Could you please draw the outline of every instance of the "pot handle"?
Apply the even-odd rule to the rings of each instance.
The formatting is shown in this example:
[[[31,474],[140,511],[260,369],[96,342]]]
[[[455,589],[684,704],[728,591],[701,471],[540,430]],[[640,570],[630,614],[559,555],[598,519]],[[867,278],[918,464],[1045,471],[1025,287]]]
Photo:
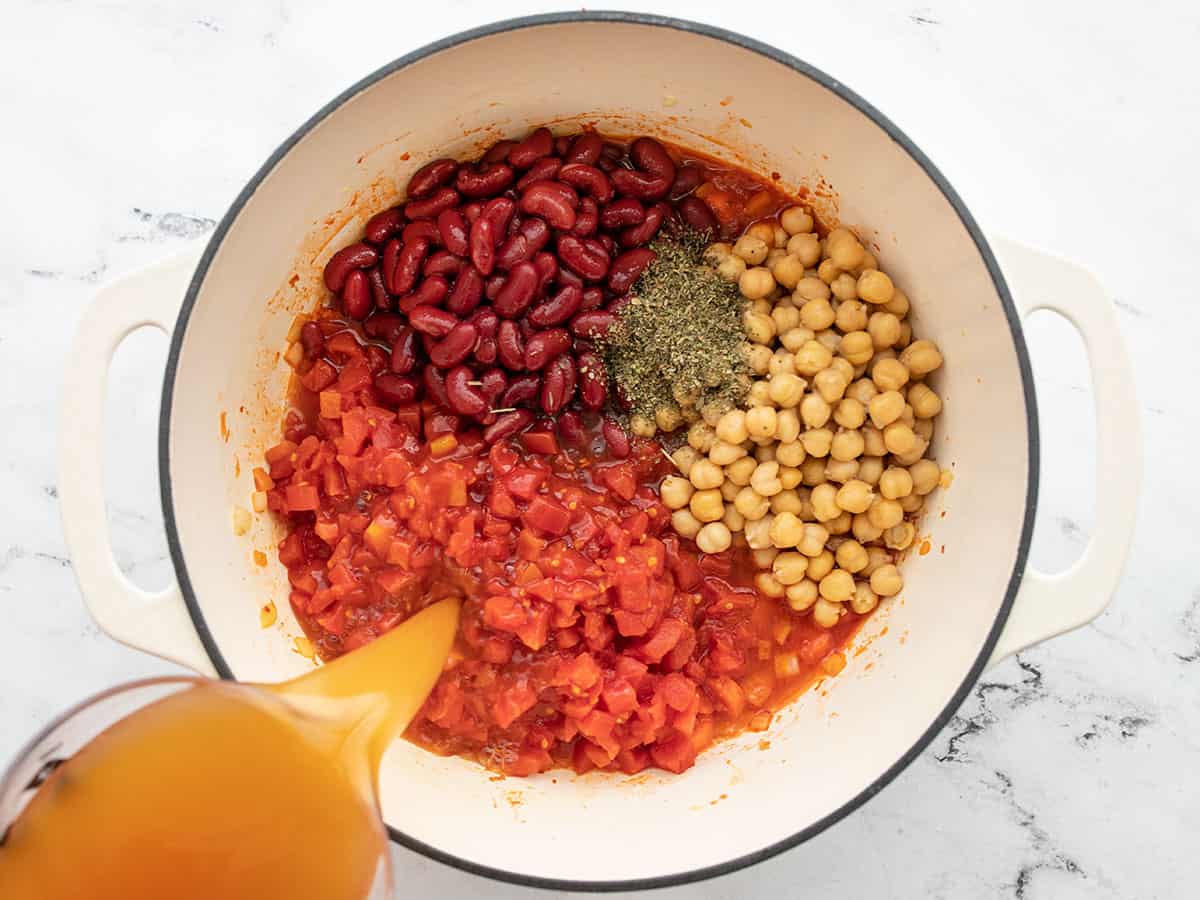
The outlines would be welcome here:
[[[1118,583],[1134,532],[1142,472],[1142,451],[1139,414],[1132,369],[1112,303],[1093,274],[1079,265],[1002,238],[990,241],[1023,320],[1038,309],[1055,310],[1073,324],[1085,342],[1095,398],[1097,483],[1094,532],[1081,557],[1069,568],[1053,575],[1026,568],[1011,614],[989,661],[989,666],[1029,646],[1091,622],[1107,607]]]
[[[173,580],[167,589],[154,593],[139,588],[120,571],[112,554],[105,504],[103,469],[103,419],[109,364],[114,351],[131,331],[150,325],[170,334],[205,242],[182,253],[128,275],[101,288],[77,326],[65,367],[60,405],[57,457],[59,503],[67,547],[85,604],[100,628],[118,641],[208,675],[216,674],[189,616],[178,584]]]

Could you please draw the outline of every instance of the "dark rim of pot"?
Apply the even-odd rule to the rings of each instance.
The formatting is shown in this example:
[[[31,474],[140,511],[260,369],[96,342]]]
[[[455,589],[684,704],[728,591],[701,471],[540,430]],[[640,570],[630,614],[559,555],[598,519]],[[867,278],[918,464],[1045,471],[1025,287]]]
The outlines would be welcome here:
[[[235,677],[206,622],[192,587],[180,542],[172,496],[169,441],[173,389],[186,326],[213,257],[241,211],[263,181],[295,145],[343,104],[388,76],[438,52],[483,38],[523,28],[576,23],[618,23],[672,29],[720,40],[768,58],[811,79],[871,119],[918,164],[951,205],[976,246],[1000,296],[1013,341],[1023,385],[1029,448],[1025,511],[1015,562],[998,616],[971,669],[937,718],[899,759],[857,795],[815,823],[778,842],[722,863],[657,877],[588,881],[539,877],[481,865],[438,849],[388,826],[390,837],[405,847],[469,873],[521,885],[561,890],[604,891],[649,889],[689,883],[735,872],[803,843],[850,814],[885,787],[919,755],[950,720],[985,667],[1011,610],[1027,559],[1034,520],[1039,478],[1039,441],[1035,394],[1029,357],[1020,326],[1020,318],[997,263],[983,233],[956,192],[929,158],[886,116],[839,81],[791,55],[763,43],[714,26],[667,17],[635,13],[590,11],[546,14],[505,20],[455,34],[405,55],[365,77],[324,106],[276,149],[242,190],[212,235],[191,281],[171,341],[162,395],[159,431],[159,464],[161,495],[169,549],[186,605],[204,648],[222,679]]]

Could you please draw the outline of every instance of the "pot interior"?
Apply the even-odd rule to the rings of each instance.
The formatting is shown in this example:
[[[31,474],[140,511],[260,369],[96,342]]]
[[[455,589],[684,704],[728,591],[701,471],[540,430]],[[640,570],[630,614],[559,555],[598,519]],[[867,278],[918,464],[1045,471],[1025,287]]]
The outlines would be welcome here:
[[[312,666],[292,646],[299,629],[287,608],[286,575],[275,559],[276,528],[262,515],[247,538],[231,534],[231,508],[249,505],[252,468],[277,437],[288,370],[280,356],[292,318],[321,302],[320,268],[333,251],[356,238],[366,217],[397,198],[411,171],[435,155],[469,155],[495,140],[547,122],[559,133],[585,123],[616,134],[651,133],[806,187],[823,218],[854,227],[913,301],[915,330],[941,346],[947,363],[935,383],[946,404],[935,439],[936,459],[956,474],[952,488],[933,494],[920,532],[929,549],[906,560],[906,590],[868,621],[844,672],[809,691],[777,717],[768,731],[719,744],[682,777],[650,772],[633,777],[555,772],[528,779],[502,779],[458,758],[438,758],[400,741],[387,758],[382,778],[384,817],[404,835],[460,860],[526,877],[598,882],[669,877],[729,863],[795,837],[868,792],[940,719],[976,664],[1005,607],[1027,510],[1030,439],[1015,329],[978,246],[948,197],[898,140],[864,112],[804,71],[715,36],[642,21],[550,21],[474,37],[401,65],[337,104],[270,165],[232,213],[210,265],[183,316],[167,435],[174,526],[197,610],[229,671],[240,680],[280,680]],[[259,628],[259,608],[270,598],[280,607],[277,626]],[[265,569],[252,563],[255,548],[270,557]]]

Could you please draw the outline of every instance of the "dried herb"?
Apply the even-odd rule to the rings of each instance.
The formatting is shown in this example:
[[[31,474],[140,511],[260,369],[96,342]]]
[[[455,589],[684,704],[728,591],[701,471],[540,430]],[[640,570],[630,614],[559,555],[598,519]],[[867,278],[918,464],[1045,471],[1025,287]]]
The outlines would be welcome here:
[[[659,410],[699,410],[712,403],[724,409],[740,403],[750,384],[742,315],[745,303],[736,285],[722,279],[701,261],[706,244],[705,236],[691,231],[676,236],[659,238],[651,246],[658,256],[637,282],[631,301],[601,347],[610,372],[631,406],[631,413],[653,419]]]

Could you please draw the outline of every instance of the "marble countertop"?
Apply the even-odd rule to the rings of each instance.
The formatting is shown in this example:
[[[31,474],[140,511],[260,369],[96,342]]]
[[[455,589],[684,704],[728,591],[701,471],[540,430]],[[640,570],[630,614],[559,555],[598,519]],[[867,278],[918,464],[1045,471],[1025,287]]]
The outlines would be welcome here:
[[[830,72],[881,107],[938,163],[986,227],[1080,261],[1094,270],[1116,300],[1139,382],[1147,460],[1139,528],[1124,579],[1109,610],[1091,626],[1025,652],[987,673],[948,727],[907,771],[864,808],[805,845],[743,872],[662,894],[683,897],[1169,898],[1193,894],[1200,877],[1200,692],[1200,618],[1194,446],[1200,435],[1200,362],[1185,329],[1197,302],[1200,82],[1200,8],[1183,0],[1150,0],[1140,5],[1060,0],[866,2],[721,4],[654,3],[656,11],[709,21],[772,42]],[[0,416],[5,424],[0,466],[0,602],[7,636],[0,664],[0,761],[59,710],[103,687],[172,667],[107,640],[82,608],[58,520],[53,453],[59,370],[73,327],[100,283],[206,234],[265,156],[318,106],[373,68],[428,41],[489,20],[554,8],[551,4],[451,0],[408,12],[392,0],[359,0],[348,15],[319,0],[182,0],[8,1],[0,44],[5,139],[0,144],[5,179],[0,244]],[[1092,414],[1082,344],[1062,321],[1042,314],[1028,323],[1044,431],[1043,486],[1032,562],[1049,571],[1069,564],[1086,542],[1093,510]],[[154,434],[166,342],[160,334],[139,331],[116,354],[108,403],[107,484],[116,554],[121,568],[142,585],[161,586],[170,578],[157,497]],[[530,892],[468,876],[408,852],[396,851],[407,895],[513,898]]]

